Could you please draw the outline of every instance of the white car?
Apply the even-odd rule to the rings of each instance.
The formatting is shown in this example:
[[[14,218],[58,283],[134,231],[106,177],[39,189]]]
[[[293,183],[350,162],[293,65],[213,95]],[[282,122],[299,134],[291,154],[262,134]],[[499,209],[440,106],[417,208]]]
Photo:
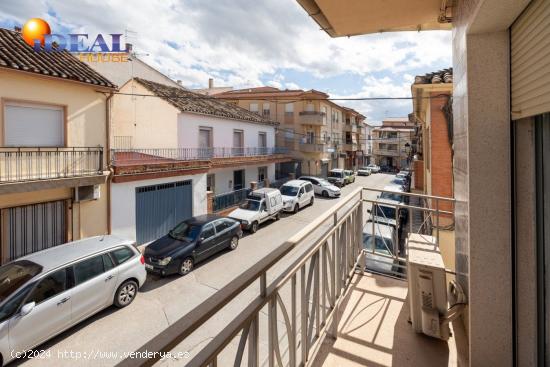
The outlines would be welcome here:
[[[283,200],[280,191],[274,188],[263,188],[254,191],[250,194],[245,202],[237,209],[231,212],[228,216],[240,222],[242,228],[254,233],[257,231],[260,224],[269,220],[276,220],[280,219],[280,213],[283,208]]]
[[[136,298],[139,289],[146,281],[146,272],[143,257],[131,241],[123,240],[114,236],[97,236],[61,245],[31,254],[8,263],[0,267],[0,351],[3,364],[10,362],[14,357],[37,346],[76,324],[109,306],[126,307]]]
[[[303,176],[298,179],[308,181],[313,185],[315,195],[320,195],[324,197],[339,197],[341,194],[341,189],[331,183],[325,179],[316,177],[307,176]]]
[[[368,167],[367,168],[371,170],[371,173],[379,173],[380,171],[380,167],[374,164],[370,164],[366,166]]]
[[[297,213],[300,209],[308,205],[313,205],[314,201],[314,191],[313,186],[310,182],[302,180],[291,180],[286,183],[280,187],[284,205],[283,207],[283,211]]]
[[[346,177],[345,173],[343,169],[333,169],[328,172],[328,178],[327,178],[329,182],[339,187],[344,187],[347,183]]]
[[[360,176],[369,176],[371,173],[371,169],[369,167],[363,166],[365,167],[360,167],[357,171],[357,175]]]
[[[398,262],[394,255],[398,250],[395,244],[395,231],[393,227],[379,223],[367,222],[363,229],[363,248],[366,254],[366,269],[369,270],[381,273],[392,274],[396,271],[395,266]],[[373,228],[375,234],[373,237]]]

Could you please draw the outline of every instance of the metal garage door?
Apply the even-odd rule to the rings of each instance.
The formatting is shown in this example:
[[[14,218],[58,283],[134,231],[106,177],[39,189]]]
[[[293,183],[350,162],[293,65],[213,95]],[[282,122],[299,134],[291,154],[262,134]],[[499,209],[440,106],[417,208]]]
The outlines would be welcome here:
[[[136,243],[141,244],[160,238],[165,235],[178,223],[185,219],[192,217],[192,180],[176,182],[136,188]]]
[[[5,212],[3,239],[7,242],[2,248],[2,261],[3,263],[23,256],[38,251],[67,242],[67,225],[66,221],[67,205],[65,200],[9,208]]]

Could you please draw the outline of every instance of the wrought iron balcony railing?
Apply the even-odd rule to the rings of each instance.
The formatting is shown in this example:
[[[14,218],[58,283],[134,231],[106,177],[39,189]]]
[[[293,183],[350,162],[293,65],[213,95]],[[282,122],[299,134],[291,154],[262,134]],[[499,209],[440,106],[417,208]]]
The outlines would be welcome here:
[[[52,179],[69,178],[102,174],[103,168],[103,147],[97,147],[0,147],[0,184]]]
[[[247,157],[255,157],[282,154],[287,154],[290,150],[285,147],[216,147],[212,148],[188,148],[132,149],[111,149],[111,158],[113,165],[118,162],[169,161],[181,161],[204,160],[208,160],[220,158]]]

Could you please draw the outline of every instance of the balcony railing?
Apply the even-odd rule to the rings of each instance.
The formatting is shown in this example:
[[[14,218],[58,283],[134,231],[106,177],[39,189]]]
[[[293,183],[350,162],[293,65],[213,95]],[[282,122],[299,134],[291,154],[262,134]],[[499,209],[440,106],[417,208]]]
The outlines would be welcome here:
[[[151,366],[169,352],[177,352],[181,349],[188,351],[199,344],[191,337],[200,327],[208,323],[211,328],[213,319],[229,308],[236,311],[231,318],[222,317],[223,323],[217,326],[220,330],[213,333],[213,338],[206,338],[201,332],[201,339],[210,341],[202,349],[193,351],[192,359],[185,361],[188,366],[224,366],[229,365],[268,366],[304,366],[311,365],[325,337],[329,334],[334,338],[339,337],[337,332],[341,307],[366,307],[350,303],[346,306],[343,302],[348,288],[356,282],[356,277],[361,276],[375,248],[370,251],[364,249],[365,227],[377,225],[376,221],[369,221],[364,217],[365,209],[373,205],[391,206],[397,214],[396,220],[402,210],[408,210],[411,218],[407,233],[424,233],[440,227],[426,227],[428,220],[437,221],[440,216],[452,214],[452,210],[440,210],[444,202],[454,206],[454,199],[401,193],[363,188],[358,188],[229,283],[205,300],[189,313],[172,323],[128,358],[121,362],[119,366]],[[401,242],[398,237],[395,245],[390,248],[396,255],[387,257],[395,266],[396,272],[403,277],[406,263],[405,251],[400,251]],[[380,193],[402,195],[402,204],[389,204],[373,197]],[[237,299],[245,304],[237,308],[228,306]],[[364,323],[361,327],[368,328],[371,323]],[[439,231],[436,236],[439,241]]]
[[[326,113],[317,111],[302,111],[300,112],[299,113],[299,120],[300,124],[311,125],[316,125],[320,126],[322,125],[326,125]]]
[[[102,174],[103,168],[103,148],[99,147],[72,147],[68,148],[62,147],[0,147],[0,184],[5,183],[11,183],[40,180],[44,180],[96,175]]]
[[[156,149],[111,149],[111,158],[114,164],[118,162],[147,161],[153,161],[157,160],[162,162],[171,161],[212,160],[210,159],[241,157],[255,157],[282,154],[287,154],[290,150],[285,147],[216,147],[212,148],[178,148]]]
[[[213,211],[216,212],[238,205],[244,202],[248,195],[252,190],[248,188],[242,189],[213,196]]]
[[[373,149],[373,153],[374,155],[391,156],[401,156],[405,157],[409,155],[408,154],[406,150],[397,150],[379,149]]]

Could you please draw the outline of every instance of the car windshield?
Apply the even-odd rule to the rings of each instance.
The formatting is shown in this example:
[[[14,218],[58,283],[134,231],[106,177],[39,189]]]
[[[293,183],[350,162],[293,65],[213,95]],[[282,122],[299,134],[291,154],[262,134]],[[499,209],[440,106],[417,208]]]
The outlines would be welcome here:
[[[376,206],[375,216],[380,217],[387,219],[396,219],[396,210],[394,207],[377,205]]]
[[[394,178],[391,183],[396,184],[402,185],[404,184],[404,180],[401,178]]]
[[[27,260],[21,260],[10,263],[0,267],[0,302],[6,299],[24,284],[42,271],[42,266]]]
[[[190,224],[186,222],[182,222],[169,232],[169,235],[173,238],[182,240],[187,241],[192,241],[196,239],[200,233],[201,229],[201,226],[197,224]]]
[[[296,196],[299,190],[299,187],[283,185],[280,189],[282,195],[289,196]]]
[[[260,208],[261,202],[256,200],[246,200],[240,207],[241,209],[253,211],[258,211]]]
[[[398,194],[399,193],[387,192],[383,192],[380,196],[381,199],[388,199],[400,202],[402,201],[402,195]]]
[[[322,179],[319,179],[318,181],[321,186],[332,186],[332,184],[326,180]]]
[[[328,177],[341,178],[343,177],[343,172],[334,172],[332,171],[328,173]]]
[[[367,170],[370,168],[368,167],[362,167],[359,169],[363,170]]]
[[[389,239],[377,236],[375,238],[375,247],[374,252],[388,255],[392,255],[392,244]],[[373,236],[370,234],[364,234],[363,243],[363,248],[368,251],[373,251]]]

